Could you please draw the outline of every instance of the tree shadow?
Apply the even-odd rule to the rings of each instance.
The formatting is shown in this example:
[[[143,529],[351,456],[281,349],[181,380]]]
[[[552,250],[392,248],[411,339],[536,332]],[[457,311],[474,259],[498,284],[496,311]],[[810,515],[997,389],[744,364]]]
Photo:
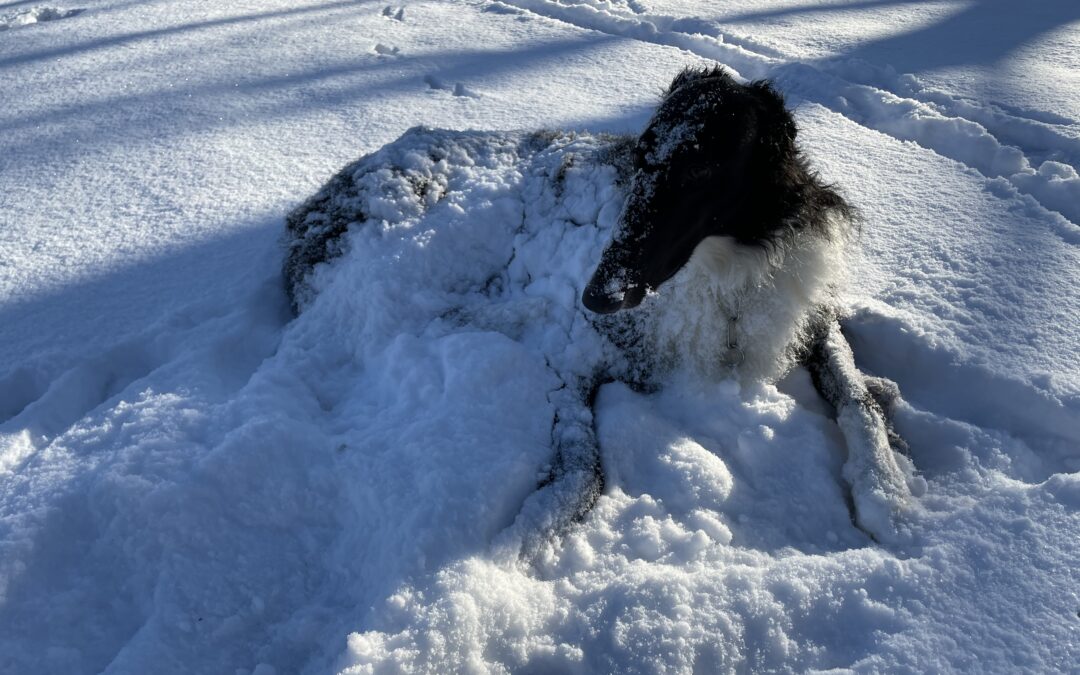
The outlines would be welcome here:
[[[0,422],[18,413],[48,388],[49,378],[94,351],[102,350],[197,304],[206,310],[227,306],[239,290],[277,272],[280,257],[277,246],[282,220],[271,216],[264,220],[240,224],[220,235],[210,236],[132,261],[119,262],[107,271],[36,293],[25,292],[0,304],[0,361],[6,365],[0,372],[0,381],[10,384],[0,393]],[[16,381],[25,383],[19,387],[10,385]]]
[[[976,0],[967,4],[962,10],[928,26],[870,41],[845,53],[844,57],[889,63],[900,72],[915,72],[960,65],[996,66],[1026,45],[1033,44],[1048,33],[1080,19],[1080,3],[1068,2],[1017,3],[1010,0]]]
[[[928,4],[935,0],[865,0],[841,4],[837,3],[820,4],[816,3],[810,3],[757,11],[751,11],[732,14],[727,14],[717,17],[717,21],[727,24],[742,23],[751,23],[789,16],[797,16],[867,9],[877,9],[890,6]]]
[[[433,76],[442,81],[475,80],[518,72],[527,73],[563,60],[572,54],[581,55],[603,49],[619,38],[589,35],[505,49],[477,49],[463,52],[410,55],[387,58],[374,55],[285,73],[250,77],[240,84],[229,78],[175,87],[170,84],[158,91],[118,95],[88,102],[76,102],[17,117],[0,125],[0,131],[13,141],[7,144],[6,161],[37,161],[43,144],[63,147],[65,154],[91,152],[104,146],[127,145],[142,138],[153,143],[172,136],[239,126],[249,126],[252,122],[309,116],[320,109],[338,109],[358,104],[378,104],[396,96],[432,91]],[[162,109],[174,116],[207,101],[221,101],[221,115],[192,114],[179,125],[162,118]],[[608,131],[613,128],[612,121],[599,118],[594,121]],[[642,121],[646,114],[639,108],[631,117]],[[244,108],[237,113],[230,109],[233,102]]]
[[[1054,30],[1080,19],[1080,3],[1066,2],[1019,3],[1010,0],[971,0],[962,9],[928,25],[888,35],[862,43],[837,56],[891,64],[898,72],[913,72],[960,65],[994,66],[1018,50]],[[880,2],[866,1],[841,4],[804,4],[779,9],[722,16],[716,20],[728,24],[767,21],[774,18],[880,9],[895,6],[929,4],[924,0],[885,0]]]
[[[49,61],[73,55],[91,52],[118,46],[128,46],[140,42],[173,35],[185,34],[210,29],[245,24],[273,19],[307,15],[345,8],[356,8],[375,0],[333,0],[322,4],[246,14],[236,15],[178,25],[120,34],[91,40],[78,44],[31,51],[17,54],[4,58],[0,58],[0,69],[40,61]]]

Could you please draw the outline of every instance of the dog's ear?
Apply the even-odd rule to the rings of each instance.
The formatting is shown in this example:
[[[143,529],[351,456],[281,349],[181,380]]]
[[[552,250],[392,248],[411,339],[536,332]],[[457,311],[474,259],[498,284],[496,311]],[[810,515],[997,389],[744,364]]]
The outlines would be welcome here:
[[[748,89],[753,92],[760,102],[769,127],[779,132],[783,139],[790,143],[794,142],[797,135],[797,127],[791,114],[787,109],[783,96],[768,80],[759,80],[749,83]]]

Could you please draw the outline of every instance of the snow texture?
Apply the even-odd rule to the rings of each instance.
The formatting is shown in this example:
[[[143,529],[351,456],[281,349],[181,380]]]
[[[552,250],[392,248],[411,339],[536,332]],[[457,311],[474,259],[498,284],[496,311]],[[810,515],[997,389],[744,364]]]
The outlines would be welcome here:
[[[1079,662],[1080,452],[1080,177],[1080,6],[1073,2],[795,3],[778,0],[520,0],[392,4],[353,2],[161,3],[88,0],[75,7],[0,6],[0,289],[0,671],[23,673],[743,672],[848,669],[858,672],[1071,672]],[[553,134],[534,154],[522,153],[523,128],[636,133],[664,87],[682,67],[720,62],[744,79],[771,77],[788,97],[813,164],[861,210],[864,225],[844,296],[846,334],[859,368],[898,384],[893,423],[910,448],[912,501],[898,540],[875,542],[852,524],[845,494],[843,436],[801,368],[777,382],[675,371],[652,393],[613,383],[601,387],[593,410],[607,487],[586,519],[524,564],[501,547],[552,458],[554,414],[564,382],[607,354],[576,301],[620,208],[615,168],[564,159],[597,152],[597,134]],[[308,307],[294,320],[279,276],[283,218],[338,170],[420,124],[460,130],[452,163],[404,152],[395,162],[432,179],[423,200],[405,175],[372,173],[367,186],[382,197],[367,226],[351,228],[346,255],[316,271]]]

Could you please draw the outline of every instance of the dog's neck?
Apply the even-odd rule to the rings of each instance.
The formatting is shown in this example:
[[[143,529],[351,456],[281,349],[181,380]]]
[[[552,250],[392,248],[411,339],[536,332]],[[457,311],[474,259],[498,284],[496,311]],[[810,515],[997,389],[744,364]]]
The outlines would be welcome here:
[[[650,322],[658,353],[668,362],[712,380],[736,374],[740,379],[771,380],[782,376],[793,363],[794,347],[801,342],[811,307],[827,300],[841,268],[839,244],[814,233],[794,234],[792,240],[771,250],[756,246],[745,246],[728,237],[708,237],[698,245],[688,265],[652,299]]]

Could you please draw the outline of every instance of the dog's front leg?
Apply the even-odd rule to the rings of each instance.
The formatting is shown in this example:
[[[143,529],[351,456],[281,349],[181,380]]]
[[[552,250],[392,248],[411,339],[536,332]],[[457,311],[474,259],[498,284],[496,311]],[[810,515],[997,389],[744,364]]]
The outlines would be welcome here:
[[[817,389],[835,410],[837,423],[846,439],[848,455],[842,474],[850,486],[856,525],[881,542],[897,541],[899,537],[897,517],[910,505],[911,495],[908,479],[911,472],[910,461],[896,453],[895,448],[903,447],[903,443],[889,427],[879,397],[885,395],[875,380],[869,380],[856,368],[852,351],[836,320],[830,317],[819,322],[808,354],[807,363]],[[876,388],[872,391],[867,382]]]
[[[497,557],[533,562],[544,547],[564,535],[574,523],[581,521],[592,508],[604,489],[604,478],[595,430],[593,405],[597,393],[604,380],[571,382],[548,396],[555,408],[552,432],[553,458],[539,482],[537,490],[527,497],[513,524],[504,531],[495,545]]]

